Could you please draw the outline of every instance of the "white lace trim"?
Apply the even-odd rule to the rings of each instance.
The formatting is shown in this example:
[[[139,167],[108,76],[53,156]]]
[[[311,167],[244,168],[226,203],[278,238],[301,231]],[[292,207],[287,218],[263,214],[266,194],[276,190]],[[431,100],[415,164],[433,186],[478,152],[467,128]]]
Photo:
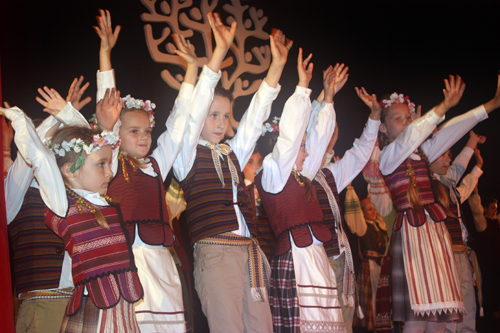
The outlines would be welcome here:
[[[334,322],[318,321],[314,321],[300,320],[300,332],[303,333],[346,333],[347,331],[344,322]]]

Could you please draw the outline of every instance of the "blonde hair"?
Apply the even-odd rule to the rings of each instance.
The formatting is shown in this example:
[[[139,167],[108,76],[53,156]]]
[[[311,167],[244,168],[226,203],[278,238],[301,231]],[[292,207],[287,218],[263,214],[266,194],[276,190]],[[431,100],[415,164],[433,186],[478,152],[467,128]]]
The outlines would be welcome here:
[[[142,161],[137,158],[128,155],[128,152],[121,150],[121,146],[120,148],[120,152],[121,151],[123,155],[127,156],[130,162],[134,165],[142,169],[146,168],[148,164]],[[134,108],[129,109],[127,108],[123,108],[120,117],[121,119],[125,115],[133,112],[145,114],[149,122],[149,113],[146,111],[142,109]]]
[[[52,147],[57,144],[61,145],[64,141],[68,142],[72,139],[75,138],[83,140],[89,146],[93,141],[94,135],[100,134],[102,130],[73,126],[65,126],[65,127],[57,131],[52,140]],[[57,164],[60,170],[61,170],[66,163],[74,164],[80,155],[86,159],[88,155],[83,149],[78,154],[73,150],[66,152],[64,156],[60,156],[59,154],[55,154]],[[95,209],[94,215],[99,225],[109,230],[109,226],[101,212],[97,209]],[[70,197],[77,199],[81,197],[67,186],[66,191]],[[70,184],[63,171],[61,172],[63,179],[66,184]]]

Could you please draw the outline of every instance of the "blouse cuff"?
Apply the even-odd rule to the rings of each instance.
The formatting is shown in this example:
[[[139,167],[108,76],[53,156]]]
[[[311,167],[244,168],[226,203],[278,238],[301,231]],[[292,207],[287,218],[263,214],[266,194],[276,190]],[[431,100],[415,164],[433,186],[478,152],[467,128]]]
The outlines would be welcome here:
[[[116,87],[114,69],[110,69],[112,70],[100,72],[98,69],[97,74],[97,98],[96,103],[103,99],[106,91],[106,89]]]
[[[275,88],[270,87],[264,79],[261,84],[257,92],[258,95],[264,100],[270,100],[274,101],[280,91],[281,87],[279,82]]]
[[[310,97],[312,91],[311,89],[299,86],[296,86],[295,92],[296,94],[300,94],[304,95],[308,97]]]
[[[203,80],[213,88],[215,88],[215,87],[220,79],[221,75],[220,69],[218,73],[213,72],[209,67],[205,65],[200,76],[199,81]]]
[[[483,174],[483,173],[482,169],[477,166],[474,166],[474,167],[470,173],[472,175],[478,178]]]

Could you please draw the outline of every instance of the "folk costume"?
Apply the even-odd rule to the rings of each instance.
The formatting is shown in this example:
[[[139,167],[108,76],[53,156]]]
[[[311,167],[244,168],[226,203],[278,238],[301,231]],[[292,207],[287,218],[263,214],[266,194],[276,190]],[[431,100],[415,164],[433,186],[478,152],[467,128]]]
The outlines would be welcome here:
[[[332,241],[323,244],[336,276],[340,302],[343,316],[347,331],[351,333],[355,310],[354,294],[355,290],[355,278],[352,254],[348,240],[344,230],[345,224],[339,198],[339,194],[362,170],[369,158],[377,137],[380,121],[368,119],[367,125],[360,138],[355,140],[353,147],[346,152],[343,158],[336,162],[329,162],[314,176],[312,184],[316,187],[318,199],[323,213],[323,219],[332,232]],[[321,156],[321,150],[314,154],[314,150],[322,148],[306,137],[306,147],[311,150],[311,155],[304,163],[303,175],[309,177],[309,170],[320,161],[313,161]],[[318,119],[313,112],[306,136],[313,138],[318,127]]]
[[[108,194],[112,197],[121,199],[120,203],[126,230],[133,245],[132,248],[139,274],[144,290],[144,298],[134,306],[141,332],[177,332],[181,333],[186,331],[182,290],[179,272],[169,249],[174,243],[174,235],[169,223],[168,210],[165,199],[166,192],[163,183],[182,145],[182,138],[186,130],[189,117],[201,117],[201,113],[189,115],[194,86],[183,82],[172,111],[166,122],[166,130],[159,138],[157,147],[148,158],[142,159],[143,167],[136,166],[125,152],[115,153],[112,168],[115,176],[109,185]],[[202,73],[195,93],[202,94],[211,87]],[[113,75],[113,71],[98,72],[98,82],[109,80]],[[127,97],[127,103],[132,100],[132,108],[141,109],[141,101]],[[120,120],[115,126],[115,132],[119,132]],[[154,127],[154,119],[150,112],[150,121]],[[103,87],[99,94],[102,95],[108,87]]]
[[[44,155],[37,152],[37,149],[47,149],[38,138],[44,138],[48,130],[56,124],[58,120],[51,116],[47,117],[35,131],[32,121],[16,108],[7,111],[7,115],[12,121],[12,125],[15,130],[15,141],[18,147],[18,156],[10,169],[4,182],[9,236],[12,251],[15,292],[20,302],[20,306],[16,322],[16,331],[21,332],[41,331],[48,332],[58,332],[62,322],[66,306],[72,293],[73,285],[71,273],[71,258],[65,250],[64,244],[60,238],[46,226],[44,215],[45,205],[42,195],[51,208],[62,214],[67,210],[67,201],[63,200],[59,203],[58,197],[66,198],[66,193],[52,189],[52,184],[63,181],[52,176],[50,168],[58,168],[53,159],[46,159]],[[85,118],[69,103],[58,113],[57,118],[65,125],[87,124]],[[42,189],[51,188],[50,194]],[[39,187],[38,182],[49,185]]]
[[[204,71],[213,84],[210,93],[205,94],[204,116],[191,117],[182,149],[174,164],[174,174],[180,182],[187,203],[186,216],[191,243],[194,247],[194,270],[195,286],[211,331],[216,332],[240,332],[246,330],[260,332],[272,332],[272,321],[267,298],[267,290],[269,275],[269,265],[255,238],[256,232],[249,199],[244,190],[243,175],[241,171],[248,161],[254,150],[256,142],[262,132],[262,124],[269,116],[272,104],[281,87],[270,88],[264,80],[241,120],[236,135],[225,143],[214,144],[203,140],[200,136],[207,113],[213,98],[213,90],[221,74],[213,73],[206,66]]]
[[[335,275],[322,244],[332,239],[332,232],[323,219],[323,214],[316,193],[316,188],[310,184],[310,198],[302,177],[293,167],[300,149],[302,140],[311,115],[310,89],[298,86],[285,105],[280,123],[279,137],[272,153],[264,158],[262,170],[257,174],[255,181],[265,210],[277,239],[275,251],[271,265],[272,272],[271,279],[270,300],[275,332],[294,332],[299,330],[303,332],[346,332],[338,297]],[[311,126],[319,126],[312,131],[311,138],[321,152],[309,166],[309,172],[315,175],[321,166],[324,153],[335,127],[335,113],[332,103],[316,103],[312,118],[322,121],[311,121]]]
[[[47,208],[46,213],[46,223],[63,241],[69,254],[72,258],[72,271],[75,288],[67,307],[65,315],[61,328],[61,332],[70,332],[79,331],[86,332],[115,331],[119,329],[125,332],[140,332],[134,309],[134,303],[140,300],[143,296],[143,292],[135,264],[132,251],[119,208],[107,205],[106,200],[97,193],[75,189],[74,194],[68,195],[69,207],[68,212],[65,218],[57,216]],[[99,210],[105,218],[109,228],[99,225],[92,210]]]
[[[405,320],[407,325],[419,325],[416,321],[433,322],[446,322],[459,319],[465,310],[456,264],[454,258],[450,235],[444,222],[447,216],[433,191],[428,164],[415,151],[419,146],[431,164],[476,124],[487,117],[485,108],[481,106],[448,122],[435,134],[429,140],[425,141],[432,132],[441,119],[432,110],[422,117],[415,120],[391,143],[384,148],[380,155],[380,169],[398,211],[391,242],[392,266],[392,283],[393,319],[399,321]],[[423,209],[419,212],[414,210],[406,194],[409,186],[415,186]]]
[[[471,194],[477,183],[482,171],[479,167],[475,166],[470,174],[466,175],[457,187],[458,182],[464,173],[468,163],[474,152],[471,148],[465,147],[462,151],[455,159],[444,176],[433,174],[434,177],[445,186],[445,191],[448,197],[447,217],[445,222],[452,241],[452,245],[460,279],[461,289],[466,309],[462,322],[455,322],[447,323],[447,330],[459,332],[466,331],[474,331],[476,328],[476,300],[474,286],[478,285],[478,292],[480,309],[480,313],[483,314],[482,304],[481,279],[481,275],[476,254],[468,245],[469,233],[465,224],[464,215],[462,209],[462,204]]]
[[[377,288],[381,269],[381,261],[387,249],[388,243],[388,236],[387,227],[381,215],[377,213],[375,220],[371,221],[366,219],[362,210],[366,205],[371,203],[369,198],[360,201],[353,187],[349,186],[347,190],[345,201],[346,211],[345,218],[351,232],[359,237],[359,243],[363,261],[357,276],[357,285],[359,293],[359,299],[360,305],[365,316],[363,319],[355,318],[355,326],[364,327],[371,332],[375,329],[375,306]]]

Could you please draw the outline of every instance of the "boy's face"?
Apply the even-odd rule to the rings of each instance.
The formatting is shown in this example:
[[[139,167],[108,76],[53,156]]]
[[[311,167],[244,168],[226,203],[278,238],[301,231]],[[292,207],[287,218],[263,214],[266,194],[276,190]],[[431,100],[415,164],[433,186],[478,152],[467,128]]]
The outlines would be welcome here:
[[[257,152],[253,154],[252,155],[243,170],[244,175],[246,179],[254,183],[254,179],[256,175],[256,171],[261,167],[263,163],[263,159],[260,153],[258,152]]]
[[[231,104],[228,98],[223,97],[219,96],[215,96],[211,105],[203,128],[201,133],[201,137],[205,140],[215,144],[219,143],[224,137],[229,125],[229,120],[231,109]]]
[[[497,203],[490,203],[488,207],[484,209],[484,214],[490,217],[494,217],[497,213],[498,211],[498,207]]]

